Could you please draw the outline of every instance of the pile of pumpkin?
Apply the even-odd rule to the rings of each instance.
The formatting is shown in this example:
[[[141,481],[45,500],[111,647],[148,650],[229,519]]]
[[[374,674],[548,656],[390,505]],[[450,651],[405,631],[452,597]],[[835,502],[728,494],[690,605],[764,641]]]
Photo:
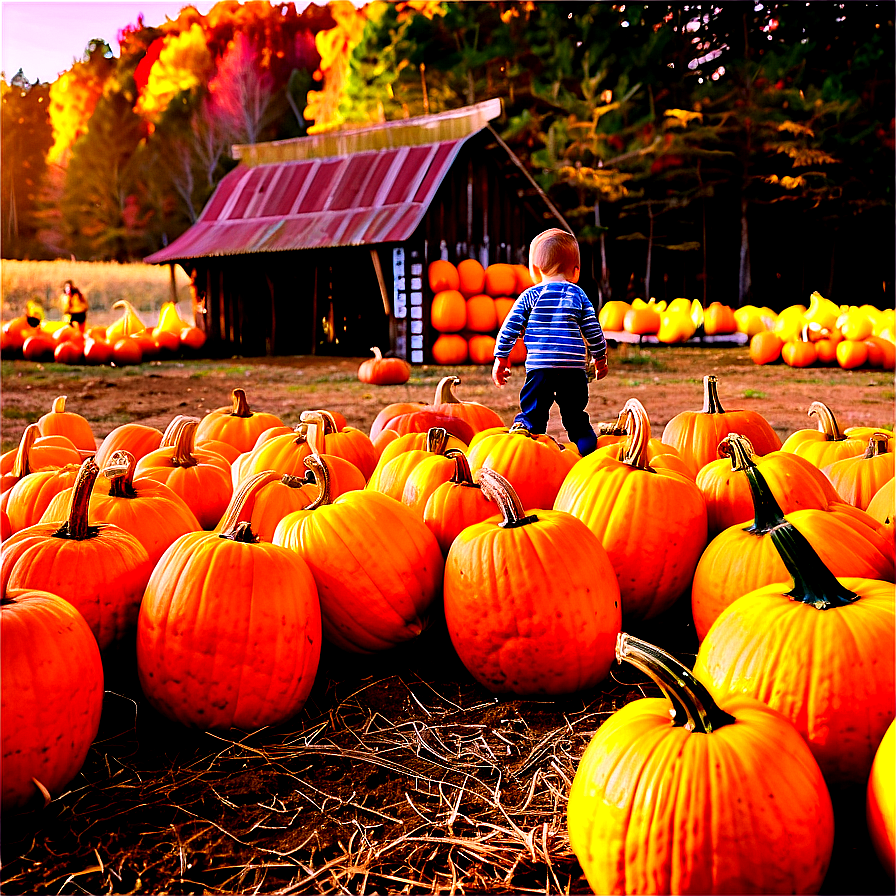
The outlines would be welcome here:
[[[527,266],[520,264],[494,263],[485,267],[476,259],[463,259],[456,265],[447,260],[435,260],[428,265],[428,282],[433,295],[430,313],[431,327],[439,334],[432,345],[431,353],[434,363],[442,365],[456,365],[468,363],[490,365],[494,360],[495,336],[518,295],[533,284]],[[518,340],[510,356],[511,363],[523,363],[527,354],[522,340]]]
[[[294,428],[249,406],[244,390],[234,389],[231,404],[201,418],[176,416],[164,433],[138,423],[119,426],[97,444],[88,421],[58,402],[2,461],[2,713],[4,809],[54,795],[76,774],[98,729],[104,685],[102,654],[136,634],[136,666],[147,700],[166,716],[199,729],[254,729],[283,722],[302,709],[317,671],[322,637],[350,652],[378,652],[420,635],[436,602],[441,600],[451,642],[470,675],[492,692],[545,696],[591,689],[607,677],[615,660],[633,663],[655,680],[666,697],[634,700],[604,720],[578,766],[567,804],[570,842],[595,893],[818,892],[831,856],[834,820],[829,788],[866,787],[870,836],[891,873],[894,853],[894,437],[871,426],[841,430],[830,407],[815,401],[808,410],[818,423],[781,440],[759,412],[723,409],[715,376],[706,376],[703,410],[675,415],[656,439],[645,406],[633,399],[599,429],[598,450],[582,459],[573,447],[505,424],[492,409],[457,397],[458,378],[443,377],[432,403],[398,402],[381,409],[368,432],[348,425],[337,410],[307,410]],[[630,637],[622,628],[658,616],[689,594],[700,648],[691,671],[658,646]]]
[[[111,307],[122,310],[121,317],[107,327],[91,326],[83,332],[77,327],[58,321],[43,321],[37,326],[31,326],[25,317],[14,318],[0,328],[0,349],[5,357],[20,356],[32,361],[54,361],[67,364],[111,364],[125,366],[156,358],[172,358],[184,352],[194,356],[206,342],[205,332],[181,319],[175,302],[165,302],[160,311],[158,324],[154,327],[146,325],[130,302],[122,299]]]
[[[704,309],[700,301],[677,298],[668,302],[652,298],[646,302],[640,298],[635,298],[631,303],[615,300],[608,301],[601,308],[598,318],[602,328],[609,332],[627,332],[639,336],[654,335],[660,343],[673,344],[686,342],[697,334],[710,336],[727,335],[740,331],[736,310],[722,303],[714,302]]]

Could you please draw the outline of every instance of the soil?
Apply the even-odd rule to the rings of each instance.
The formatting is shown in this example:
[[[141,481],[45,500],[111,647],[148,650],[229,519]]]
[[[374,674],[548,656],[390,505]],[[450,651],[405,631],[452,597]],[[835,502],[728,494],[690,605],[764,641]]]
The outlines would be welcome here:
[[[478,685],[460,663],[437,610],[428,628],[416,640],[379,655],[352,655],[325,644],[314,689],[302,713],[281,726],[256,732],[195,732],[162,718],[143,698],[136,678],[132,645],[105,656],[106,690],[101,730],[82,771],[54,801],[2,819],[2,893],[174,893],[589,892],[566,835],[566,794],[581,753],[603,719],[629,701],[657,691],[632,667],[617,667],[598,688],[562,699],[525,699],[495,696]],[[304,409],[339,409],[352,425],[368,430],[378,411],[391,401],[430,400],[442,375],[459,375],[458,398],[486,403],[511,422],[522,373],[498,391],[484,368],[418,368],[405,386],[373,387],[357,383],[358,359],[295,357],[287,358],[158,361],[131,368],[73,368],[4,360],[2,371],[3,448],[7,451],[59,395],[67,395],[67,409],[88,417],[99,440],[123,422],[141,422],[163,429],[175,414],[200,415],[229,403],[232,388],[245,387],[251,405],[295,424]],[[702,377],[714,373],[725,409],[750,408],[762,412],[783,439],[796,429],[816,426],[806,414],[810,401],[825,401],[842,425],[893,425],[894,386],[892,373],[754,366],[744,349],[618,347],[610,349],[610,376],[591,387],[591,420],[611,421],[628,398],[640,398],[658,435],[673,414],[702,407]],[[862,787],[834,793],[837,820],[835,854],[822,893],[893,893],[867,839]],[[659,644],[689,665],[697,648],[687,594],[657,621],[627,627],[631,633]],[[548,432],[564,441],[558,418],[553,416]]]

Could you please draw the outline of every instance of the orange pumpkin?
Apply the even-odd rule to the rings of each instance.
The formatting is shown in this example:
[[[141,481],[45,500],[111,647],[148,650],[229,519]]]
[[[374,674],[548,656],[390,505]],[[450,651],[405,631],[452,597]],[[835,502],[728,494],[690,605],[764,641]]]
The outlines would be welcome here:
[[[868,359],[868,347],[864,341],[844,339],[836,346],[836,359],[841,368],[846,369],[852,369],[860,367],[866,363]]]
[[[519,295],[526,289],[534,285],[528,266],[523,264],[513,264],[516,276],[515,294]]]
[[[93,455],[97,449],[97,443],[89,423],[84,417],[76,413],[66,411],[66,396],[59,396],[53,403],[52,410],[40,418],[37,422],[41,435],[60,435],[68,437],[80,451]]]
[[[494,299],[494,304],[496,316],[497,326],[500,327],[512,308],[516,300],[509,297],[498,297]]]
[[[893,478],[886,482],[873,497],[867,508],[868,515],[889,528],[892,535],[896,518],[896,483]]]
[[[786,571],[785,579],[745,594],[722,611],[702,641],[694,667],[694,675],[704,681],[718,700],[725,694],[748,694],[784,714],[807,741],[829,785],[866,784],[878,745],[896,712],[896,684],[892,659],[896,645],[896,610],[891,583],[859,578],[836,578],[795,525],[789,521],[772,529],[769,537]]]
[[[862,454],[836,461],[821,470],[833,484],[841,498],[848,503],[866,511],[872,499],[884,484],[896,475],[895,456],[889,438],[885,433],[876,433],[870,437],[866,451]]]
[[[808,367],[816,362],[818,354],[816,345],[810,341],[798,338],[786,340],[782,345],[781,356],[784,363],[791,367],[802,368]]]
[[[0,601],[0,656],[3,685],[0,724],[2,728],[2,811],[25,808],[37,797],[57,796],[81,769],[99,727],[104,693],[103,668],[97,642],[82,615],[66,600],[42,590],[5,590]]]
[[[72,486],[78,477],[79,465],[71,464],[57,469],[49,469],[33,472],[17,481],[5,496],[4,509],[8,516],[10,526],[13,533],[21,531],[39,522],[54,497]]]
[[[60,525],[59,521],[38,523],[13,535],[4,542],[0,556],[0,589],[5,590],[23,588],[48,591],[69,601],[86,619],[102,651],[123,637],[134,627],[141,599],[152,569],[147,551],[133,535],[114,525],[91,526],[88,511],[90,494],[100,469],[91,457],[82,463],[73,491],[67,520]]]
[[[314,579],[306,563],[295,553],[257,539],[248,521],[258,488],[272,473],[257,477],[234,496],[220,533],[197,532],[181,536],[162,557],[147,585],[137,624],[137,664],[141,688],[157,711],[183,724],[204,730],[237,728],[251,730],[285,721],[301,710],[311,690],[319,663],[321,643],[320,611]]]
[[[360,471],[366,481],[370,478],[378,462],[378,455],[368,435],[357,428],[345,426],[340,429],[331,413],[323,410],[302,412],[300,420],[309,425],[308,437],[313,452],[341,457],[355,465]]]
[[[707,514],[703,496],[691,478],[671,470],[651,466],[647,456],[650,428],[647,412],[639,401],[631,399],[622,410],[631,418],[631,437],[620,460],[595,452],[579,461],[565,478],[553,506],[578,518],[593,532],[608,555],[619,582],[623,616],[650,618],[669,608],[688,587],[707,539]]]
[[[455,333],[466,327],[467,319],[466,300],[459,290],[446,290],[435,294],[431,307],[431,323],[434,329],[440,333]]]
[[[783,343],[780,337],[772,331],[767,330],[759,332],[752,336],[749,346],[749,352],[751,360],[758,365],[773,363],[780,359]]]
[[[867,437],[863,434],[842,433],[831,409],[821,401],[812,401],[807,414],[818,418],[818,426],[817,430],[805,429],[796,431],[788,437],[781,448],[782,451],[794,453],[804,458],[820,469],[844,458],[853,457],[863,453],[867,446]]]
[[[84,359],[87,364],[108,364],[112,359],[112,346],[107,342],[101,339],[86,338],[84,346]]]
[[[896,766],[896,722],[890,724],[879,745],[873,762],[866,790],[866,815],[868,828],[874,848],[884,868],[892,880],[896,866],[896,791],[894,780],[894,766]]]
[[[187,326],[182,329],[179,334],[181,345],[186,349],[195,354],[201,350],[207,339],[206,333],[202,330],[194,326]]]
[[[80,464],[82,459],[80,453],[67,436],[41,436],[38,424],[30,424],[24,431],[17,448],[3,454],[0,458],[0,474],[3,478],[0,487],[5,491],[24,476],[36,470],[50,467],[57,468],[70,464]]]
[[[449,445],[451,437],[443,427],[432,427],[426,432],[422,446],[416,439],[413,443],[407,441],[405,445],[413,444],[417,446],[412,448],[397,445],[391,448],[388,458],[384,453],[367,484],[368,489],[384,494],[401,501],[409,475],[423,461],[433,457],[438,457],[450,464],[444,453]],[[405,434],[401,439],[406,439],[409,434]]]
[[[457,365],[464,364],[468,359],[468,343],[464,337],[456,333],[442,333],[434,342],[431,350],[434,363],[442,365]]]
[[[308,443],[308,424],[301,423],[284,433],[267,438],[262,434],[254,448],[234,462],[232,469],[232,482],[235,487],[243,480],[251,477],[260,472],[271,470],[277,472],[281,475],[304,476],[306,471],[303,461],[311,452],[311,447]]]
[[[246,452],[252,449],[259,435],[267,429],[284,425],[278,416],[270,413],[252,411],[248,403],[245,390],[238,388],[232,390],[232,402],[230,407],[221,407],[211,411],[199,422],[195,435],[196,444],[211,441],[220,441],[231,444],[240,452]]]
[[[55,344],[50,336],[41,331],[33,335],[27,337],[24,342],[22,348],[22,355],[26,360],[37,361],[51,357],[55,349]]]
[[[719,400],[716,377],[708,374],[704,379],[704,404],[702,410],[697,412],[685,411],[676,415],[665,425],[661,441],[675,448],[695,475],[705,464],[717,459],[717,447],[723,438],[734,431],[748,438],[760,456],[782,448],[780,439],[767,421],[757,412],[749,410],[739,410],[725,411]]]
[[[498,326],[494,299],[487,295],[482,294],[473,296],[466,300],[466,328],[474,333],[489,333],[495,331]]]
[[[614,643],[621,624],[619,590],[610,561],[594,534],[581,522],[568,514],[548,509],[528,515],[509,482],[491,469],[481,470],[478,481],[487,497],[500,508],[502,519],[487,520],[467,527],[455,537],[445,561],[445,619],[454,649],[471,675],[491,692],[523,694],[567,694],[593,686],[605,678],[612,664]]]
[[[111,360],[117,366],[126,366],[140,364],[143,359],[143,349],[140,342],[131,336],[126,336],[119,339],[112,344]]]
[[[364,653],[388,649],[421,633],[430,607],[441,591],[444,563],[437,541],[425,524],[400,502],[370,489],[350,491],[331,501],[323,459],[311,456],[305,462],[315,474],[320,492],[318,498],[304,509],[286,515],[275,530],[274,543],[298,552],[307,562],[318,585],[324,636],[337,646],[350,651]]]
[[[446,260],[439,259],[430,263],[428,267],[428,280],[431,291],[435,294],[444,290],[459,290],[460,280],[457,269],[454,264]]]
[[[137,423],[128,423],[115,428],[103,439],[96,453],[96,461],[102,469],[112,454],[122,450],[129,452],[138,461],[148,453],[160,447],[164,433],[153,427]]]
[[[754,698],[732,694],[716,700],[704,684],[671,655],[651,644],[622,633],[617,641],[616,656],[640,669],[658,685],[664,696],[633,700],[603,721],[581,759],[569,793],[568,814],[569,843],[595,894],[633,893],[720,894],[743,893],[818,893],[825,876],[833,849],[834,817],[830,796],[814,757],[792,724]],[[762,780],[762,787],[748,784]]]
[[[713,302],[704,309],[704,332],[708,335],[714,335],[729,334],[737,332],[737,323],[733,308],[718,302]]]
[[[486,273],[481,263],[475,259],[469,258],[458,262],[457,269],[460,281],[459,289],[465,298],[485,292]]]
[[[464,420],[471,426],[475,433],[487,428],[504,426],[504,422],[500,415],[492,409],[475,401],[465,401],[458,398],[453,391],[462,382],[458,376],[448,376],[442,378],[437,385],[431,409],[436,413]]]
[[[410,432],[399,434],[392,430],[384,430],[384,434],[389,434],[395,437],[384,446],[373,476],[379,475],[379,470],[400,453],[425,448],[430,438],[428,430],[420,432]],[[448,433],[447,441],[444,447],[445,452],[451,449],[458,449],[465,452],[468,448],[467,443]]]
[[[627,332],[638,335],[644,335],[655,334],[659,331],[661,323],[661,316],[653,307],[630,308],[625,314],[623,321],[623,329]]]
[[[371,347],[374,358],[366,360],[359,366],[358,377],[360,382],[377,385],[394,385],[406,383],[410,377],[410,365],[403,359],[396,357],[384,358],[378,347]]]
[[[477,334],[470,337],[468,341],[469,360],[474,364],[485,365],[489,365],[493,363],[494,359],[494,352],[496,341],[494,337],[486,334]]]
[[[513,265],[504,263],[492,263],[485,268],[485,293],[492,298],[510,295],[516,292],[517,284],[517,273]]]

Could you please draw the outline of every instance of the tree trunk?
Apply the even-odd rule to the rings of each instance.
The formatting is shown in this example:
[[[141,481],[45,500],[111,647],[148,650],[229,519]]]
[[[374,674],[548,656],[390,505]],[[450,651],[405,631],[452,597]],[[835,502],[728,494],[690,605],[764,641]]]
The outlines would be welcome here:
[[[751,291],[751,279],[747,211],[748,204],[746,197],[742,195],[741,204],[741,239],[739,259],[738,306],[741,307],[748,302]]]

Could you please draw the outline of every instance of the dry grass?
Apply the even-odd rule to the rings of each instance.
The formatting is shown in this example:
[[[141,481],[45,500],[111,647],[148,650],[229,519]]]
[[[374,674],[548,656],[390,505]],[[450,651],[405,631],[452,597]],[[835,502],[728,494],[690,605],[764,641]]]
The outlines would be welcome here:
[[[2,263],[2,311],[4,319],[20,314],[29,299],[36,298],[42,302],[48,320],[58,320],[62,317],[58,299],[63,283],[70,278],[81,290],[89,301],[91,323],[103,325],[117,318],[118,312],[109,310],[119,300],[128,300],[141,312],[147,313],[147,320],[154,323],[162,304],[171,299],[171,267],[140,264],[120,264],[113,262],[82,262],[59,259],[52,261],[21,261],[4,259]],[[182,313],[190,308],[189,279],[180,266],[174,266],[177,297]]]

